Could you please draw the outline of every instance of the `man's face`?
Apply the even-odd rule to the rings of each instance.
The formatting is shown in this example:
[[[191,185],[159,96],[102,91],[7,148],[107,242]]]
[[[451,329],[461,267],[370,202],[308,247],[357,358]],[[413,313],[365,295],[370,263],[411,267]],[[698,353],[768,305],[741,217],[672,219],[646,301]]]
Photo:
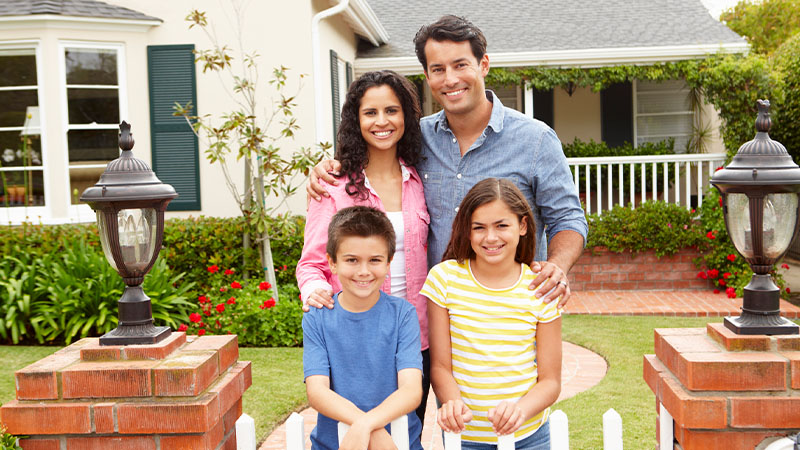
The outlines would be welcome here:
[[[484,55],[479,62],[472,53],[469,41],[456,42],[450,41],[437,41],[429,38],[424,48],[427,64],[425,74],[433,96],[443,107],[448,114],[464,114],[471,113],[486,99],[484,79],[489,69],[488,55]]]

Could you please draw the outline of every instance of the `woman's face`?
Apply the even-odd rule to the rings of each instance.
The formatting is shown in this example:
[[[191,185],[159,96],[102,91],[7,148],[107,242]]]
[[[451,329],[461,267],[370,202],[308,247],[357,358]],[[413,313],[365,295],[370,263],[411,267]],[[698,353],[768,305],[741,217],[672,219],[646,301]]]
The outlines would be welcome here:
[[[404,134],[404,116],[401,102],[390,87],[385,85],[368,88],[361,99],[359,109],[359,122],[362,136],[366,142],[368,151],[389,151],[396,152],[397,144]]]

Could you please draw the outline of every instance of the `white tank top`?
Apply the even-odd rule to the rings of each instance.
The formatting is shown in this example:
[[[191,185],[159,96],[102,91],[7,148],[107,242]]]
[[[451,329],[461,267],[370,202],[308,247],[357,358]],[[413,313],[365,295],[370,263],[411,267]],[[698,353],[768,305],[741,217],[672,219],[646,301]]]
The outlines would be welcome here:
[[[391,295],[405,299],[407,298],[405,257],[404,238],[404,223],[402,210],[395,212],[385,212],[393,226],[396,237],[396,250],[390,266],[390,273],[391,281],[390,285]]]

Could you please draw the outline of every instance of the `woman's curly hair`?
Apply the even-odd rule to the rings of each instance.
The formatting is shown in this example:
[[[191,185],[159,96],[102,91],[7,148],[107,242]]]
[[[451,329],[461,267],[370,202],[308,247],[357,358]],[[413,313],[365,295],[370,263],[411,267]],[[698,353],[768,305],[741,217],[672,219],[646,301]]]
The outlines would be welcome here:
[[[403,110],[405,131],[397,145],[397,157],[407,165],[414,166],[421,160],[421,132],[419,122],[421,115],[418,90],[407,78],[389,70],[366,72],[350,85],[342,111],[337,137],[337,148],[335,157],[341,164],[341,176],[349,177],[344,190],[351,196],[358,195],[360,199],[366,199],[368,195],[364,182],[363,170],[369,163],[366,142],[361,133],[359,117],[360,102],[365,92],[370,88],[386,85],[391,88],[400,101]]]

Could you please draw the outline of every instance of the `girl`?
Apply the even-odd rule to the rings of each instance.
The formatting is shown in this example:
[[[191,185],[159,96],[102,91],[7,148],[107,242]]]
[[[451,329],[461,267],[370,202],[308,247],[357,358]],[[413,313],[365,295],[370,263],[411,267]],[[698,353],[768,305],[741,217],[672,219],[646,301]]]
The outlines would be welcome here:
[[[393,225],[396,236],[396,253],[391,262],[390,272],[381,289],[388,294],[406,299],[415,307],[421,330],[421,348],[423,356],[423,400],[416,414],[423,420],[429,384],[429,367],[426,299],[419,292],[427,274],[426,244],[430,219],[426,207],[421,180],[413,166],[420,160],[421,145],[420,114],[417,90],[406,78],[392,71],[367,72],[353,82],[346,96],[337,137],[336,159],[341,162],[341,181],[336,185],[325,185],[330,196],[319,202],[310,202],[306,220],[303,251],[295,272],[306,312],[309,306],[333,308],[332,294],[340,290],[339,280],[331,273],[326,257],[327,231],[332,216],[340,209],[356,205],[370,206],[385,212]]]
[[[548,407],[555,402],[560,392],[561,354],[561,322],[557,302],[544,303],[527,288],[536,275],[528,266],[535,254],[535,231],[532,212],[522,193],[510,180],[490,178],[476,184],[463,199],[454,220],[451,238],[442,262],[432,269],[421,292],[429,299],[428,307],[432,386],[441,405],[438,422],[444,431],[462,432],[462,449],[496,449],[497,435],[515,433],[516,449],[549,449]]]

